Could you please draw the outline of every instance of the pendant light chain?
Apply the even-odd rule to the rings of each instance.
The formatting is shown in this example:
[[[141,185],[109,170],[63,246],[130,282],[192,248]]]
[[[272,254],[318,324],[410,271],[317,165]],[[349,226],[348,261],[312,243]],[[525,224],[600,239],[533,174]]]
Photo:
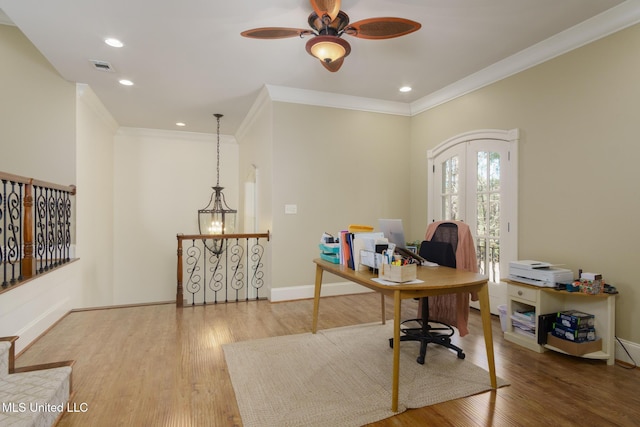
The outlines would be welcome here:
[[[224,115],[220,114],[214,114],[214,115],[217,119],[217,172],[217,182],[216,186],[219,187],[220,164],[220,118]]]

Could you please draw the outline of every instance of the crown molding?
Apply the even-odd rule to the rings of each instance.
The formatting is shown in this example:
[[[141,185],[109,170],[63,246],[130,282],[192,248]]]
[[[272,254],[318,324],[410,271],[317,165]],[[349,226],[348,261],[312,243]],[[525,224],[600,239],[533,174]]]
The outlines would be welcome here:
[[[292,88],[282,86],[266,85],[270,98],[274,101],[329,107],[390,114],[409,116],[411,115],[410,106],[408,103],[397,102],[361,97],[325,92]]]
[[[175,130],[165,130],[144,128],[120,127],[115,135],[120,136],[138,138],[147,138],[157,140],[186,141],[189,142],[216,142],[216,134],[212,133],[207,133],[191,132]],[[237,144],[236,138],[231,135],[226,135],[220,134],[220,144]]]
[[[241,141],[246,133],[253,123],[258,113],[263,107],[267,105],[270,98],[269,96],[269,92],[266,86],[263,86],[259,92],[257,97],[251,107],[249,111],[246,115],[235,134],[237,140]]]
[[[76,83],[76,100],[86,106],[107,126],[115,133],[118,129],[119,125],[108,110],[104,106],[100,100],[95,94],[91,88],[86,84]]]
[[[481,88],[518,73],[640,22],[640,0],[627,0],[626,1],[604,12],[532,46],[411,103],[396,102],[280,86],[266,85],[269,99],[277,101],[390,114],[413,116]],[[264,102],[265,91],[260,93],[260,102]]]

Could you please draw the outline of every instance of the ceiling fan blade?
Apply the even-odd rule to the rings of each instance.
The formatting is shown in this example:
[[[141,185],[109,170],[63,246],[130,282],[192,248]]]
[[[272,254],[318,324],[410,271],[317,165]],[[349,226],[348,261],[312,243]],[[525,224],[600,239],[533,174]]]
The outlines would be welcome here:
[[[338,14],[340,10],[341,4],[341,0],[310,0],[311,5],[314,10],[319,17],[321,17],[326,14],[330,16],[330,22],[334,20]]]
[[[331,72],[335,72],[339,70],[342,65],[344,61],[344,57],[333,61],[329,63],[322,61],[320,61],[325,68]]]
[[[344,31],[345,33],[358,38],[369,39],[388,39],[405,35],[421,29],[421,24],[417,22],[402,18],[386,17],[371,18],[358,21],[348,26]]]
[[[265,39],[277,39],[284,38],[297,37],[305,35],[310,35],[314,33],[309,30],[303,29],[279,27],[264,27],[262,28],[257,28],[248,30],[241,32],[242,36],[250,38]]]

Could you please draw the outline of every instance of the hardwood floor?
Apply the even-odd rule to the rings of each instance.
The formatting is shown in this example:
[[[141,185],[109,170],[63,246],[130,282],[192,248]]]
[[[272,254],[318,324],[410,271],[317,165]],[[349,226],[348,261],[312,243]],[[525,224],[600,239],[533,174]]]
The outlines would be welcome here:
[[[221,346],[225,343],[272,336],[310,332],[311,326],[312,300],[272,303],[265,301],[177,308],[172,304],[154,305],[75,312],[69,314],[17,358],[16,366],[70,359],[77,360],[73,371],[74,403],[79,412],[65,413],[58,426],[242,426]],[[539,354],[503,340],[499,319],[494,316],[493,324],[497,374],[512,384],[499,390],[405,412],[370,426],[640,426],[640,371],[550,352]],[[375,293],[321,299],[319,329],[379,321],[379,296]],[[470,334],[458,340],[467,355],[466,359],[486,369],[485,351],[479,312],[472,310],[469,323]],[[403,301],[403,315],[410,318],[418,305],[412,300]],[[387,319],[393,319],[392,302],[387,301]]]

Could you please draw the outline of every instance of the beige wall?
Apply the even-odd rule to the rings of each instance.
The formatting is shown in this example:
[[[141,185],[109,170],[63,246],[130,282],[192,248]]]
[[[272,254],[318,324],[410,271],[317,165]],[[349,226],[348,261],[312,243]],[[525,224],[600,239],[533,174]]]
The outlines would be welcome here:
[[[273,188],[272,182],[273,170],[273,126],[272,121],[273,105],[269,98],[265,88],[256,101],[251,119],[251,123],[247,124],[246,129],[238,138],[239,152],[239,176],[241,187],[246,182],[255,182],[255,188],[254,202],[256,215],[254,220],[255,230],[242,229],[242,232],[273,232],[272,192]],[[263,286],[257,291],[257,296],[271,298],[273,253],[271,249],[271,243],[269,242],[264,244],[267,250],[264,251],[262,261],[264,277]],[[244,199],[242,196],[238,214],[244,219]],[[246,194],[242,189],[242,195]]]
[[[377,225],[378,219],[385,217],[408,219],[409,197],[406,172],[408,168],[409,126],[410,118],[384,114],[275,102],[273,108],[273,204],[272,243],[273,267],[272,284],[274,288],[313,284],[314,270],[311,260],[319,256],[318,244],[324,231],[335,234],[354,223]],[[297,215],[285,214],[285,204],[297,204]]]
[[[636,308],[640,303],[640,286],[635,277],[635,264],[640,258],[640,227],[636,218],[640,207],[636,172],[640,158],[638,117],[640,92],[640,26],[637,25],[509,78],[413,117],[412,122],[411,167],[412,193],[425,194],[427,189],[426,152],[448,138],[463,132],[482,128],[521,129],[519,158],[519,257],[565,264],[576,273],[580,267],[586,271],[599,272],[620,290],[616,324],[618,337],[640,343],[640,313]],[[412,202],[412,230],[421,230],[420,218],[426,218],[426,202],[416,197]]]
[[[162,131],[143,129],[120,128],[114,142],[114,233],[113,304],[127,304],[176,300],[176,274],[177,234],[198,234],[197,211],[207,206],[216,183],[216,136],[212,134]],[[224,192],[228,206],[238,207],[238,180],[237,175],[238,147],[233,137],[221,136],[220,151],[220,184],[225,188]]]
[[[272,103],[267,96],[266,90],[264,90],[258,100],[251,118],[251,123],[246,127],[247,131],[238,137],[239,151],[239,176],[240,182],[244,182],[255,174],[257,183],[256,196],[258,232],[265,232],[271,230],[272,224],[272,200],[273,150],[273,131],[272,114],[273,110]],[[245,202],[241,202],[239,212],[243,212]]]
[[[48,62],[16,27],[0,24],[0,143],[2,147],[0,158],[0,170],[7,172],[65,185],[76,184],[75,167],[75,105],[76,99],[75,84],[62,79]]]
[[[84,285],[80,291],[78,307],[92,307],[113,304],[113,281],[114,275],[113,266],[114,244],[113,233],[114,173],[113,140],[118,125],[90,88],[80,84],[77,91],[77,146],[76,150],[78,191],[76,198],[76,213],[77,247],[76,255],[82,260],[81,281]]]

